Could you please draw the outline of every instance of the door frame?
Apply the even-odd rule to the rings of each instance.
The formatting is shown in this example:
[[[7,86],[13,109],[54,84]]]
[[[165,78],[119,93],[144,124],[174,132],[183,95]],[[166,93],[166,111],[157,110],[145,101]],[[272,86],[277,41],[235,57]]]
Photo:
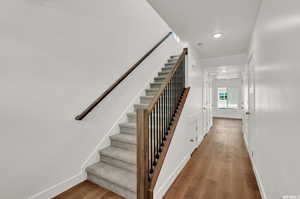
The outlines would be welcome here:
[[[253,138],[254,134],[253,127],[254,129],[255,123],[253,117],[255,114],[255,67],[255,57],[253,53],[250,53],[247,63],[245,66],[245,68],[243,76],[243,96],[244,100],[243,111],[243,133],[245,138],[246,144],[250,150],[251,151],[253,150],[251,144],[251,139]]]

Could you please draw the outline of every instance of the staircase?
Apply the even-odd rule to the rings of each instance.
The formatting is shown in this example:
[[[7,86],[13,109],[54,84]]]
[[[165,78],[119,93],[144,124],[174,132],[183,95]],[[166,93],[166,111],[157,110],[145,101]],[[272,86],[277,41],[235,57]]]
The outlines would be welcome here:
[[[120,133],[115,135],[110,136],[111,144],[110,146],[100,151],[100,162],[97,163],[87,168],[87,172],[88,180],[115,193],[128,199],[137,199],[137,136],[137,123],[136,125],[137,116],[136,112],[127,113],[127,122],[119,124]],[[141,107],[147,107],[155,97],[168,74],[171,72],[179,57],[180,56],[172,56],[154,79],[149,88],[145,89],[145,96],[140,96],[140,104],[135,104],[134,109],[136,110]]]

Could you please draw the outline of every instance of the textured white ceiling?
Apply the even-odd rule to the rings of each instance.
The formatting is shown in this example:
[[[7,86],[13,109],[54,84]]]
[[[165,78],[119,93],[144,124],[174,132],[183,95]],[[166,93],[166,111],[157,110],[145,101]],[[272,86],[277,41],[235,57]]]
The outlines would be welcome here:
[[[248,48],[255,23],[261,0],[190,0],[186,1],[182,0],[147,0],[152,6],[169,25],[183,41],[189,42],[190,44],[198,48],[200,58],[218,57],[237,54],[246,52]],[[217,40],[211,37],[214,33],[221,32],[225,34],[223,39]],[[204,44],[201,46],[197,46],[198,41]]]

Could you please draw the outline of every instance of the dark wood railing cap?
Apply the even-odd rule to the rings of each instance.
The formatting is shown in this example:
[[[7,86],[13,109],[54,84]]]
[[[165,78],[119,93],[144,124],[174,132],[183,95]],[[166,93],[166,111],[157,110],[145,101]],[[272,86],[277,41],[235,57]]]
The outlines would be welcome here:
[[[136,63],[132,66],[116,81],[99,97],[92,103],[80,114],[75,117],[76,120],[81,120],[87,116],[95,107],[117,87],[122,81],[138,67],[145,59],[151,55],[153,51],[159,47],[169,36],[173,34],[174,33],[170,32],[165,36],[152,48],[140,59],[139,59],[137,63]]]

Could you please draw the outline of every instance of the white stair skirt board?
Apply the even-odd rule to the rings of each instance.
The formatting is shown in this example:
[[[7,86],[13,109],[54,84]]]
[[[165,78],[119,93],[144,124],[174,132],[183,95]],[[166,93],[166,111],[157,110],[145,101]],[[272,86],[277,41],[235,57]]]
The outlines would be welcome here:
[[[137,195],[136,190],[136,180],[137,176],[136,169],[136,146],[137,142],[136,135],[136,112],[127,112],[127,122],[119,123],[119,133],[110,136],[110,145],[100,151],[100,161],[86,168],[87,174],[87,179],[92,182],[113,192],[128,199],[136,199]],[[144,96],[140,96],[140,103],[134,105],[134,111],[139,107],[147,107],[154,97],[163,83],[166,77],[172,70],[178,58],[173,56],[172,55],[169,61],[162,69],[150,84],[150,88],[146,88]],[[177,169],[172,176],[169,181],[173,181],[177,174]],[[164,186],[166,190],[170,186],[167,181]],[[161,193],[166,192],[162,188]],[[178,172],[182,169],[181,168],[178,168]]]
[[[250,159],[251,163],[255,176],[256,180],[258,184],[259,189],[261,197],[263,198],[261,199],[268,199],[265,192],[263,187],[262,180],[261,176],[258,171],[255,163],[249,150],[248,141],[246,138],[244,133],[243,132],[243,136],[245,143]]]
[[[164,183],[164,184],[157,189],[154,193],[154,198],[157,199],[162,199],[167,192],[168,190],[176,179],[179,174],[191,158],[191,154],[187,154],[182,160],[175,170],[172,173]]]

